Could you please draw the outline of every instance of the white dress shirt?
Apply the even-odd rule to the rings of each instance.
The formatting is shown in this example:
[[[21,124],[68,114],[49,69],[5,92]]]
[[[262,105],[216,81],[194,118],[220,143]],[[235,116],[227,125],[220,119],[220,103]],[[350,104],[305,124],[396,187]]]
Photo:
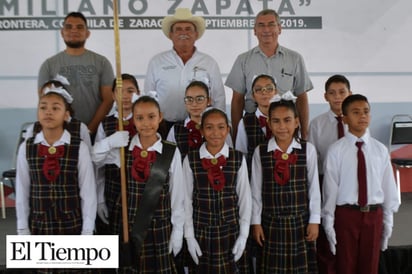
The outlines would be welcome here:
[[[342,138],[330,146],[327,155],[324,168],[323,195],[322,216],[325,229],[329,229],[333,228],[336,206],[347,204],[358,205],[357,153],[358,147],[354,144],[358,141],[363,141],[362,150],[365,156],[366,163],[367,191],[367,205],[381,204],[383,208],[383,217],[384,223],[392,227],[393,223],[393,213],[397,211],[400,203],[397,194],[396,185],[388,150],[383,144],[370,136],[369,131],[367,131],[360,139],[349,132]]]
[[[308,188],[309,208],[309,223],[316,224],[320,224],[321,212],[321,199],[319,183],[316,152],[315,148],[311,143],[307,142],[306,151],[307,173]],[[262,174],[262,166],[259,148],[259,145],[254,152],[252,162],[252,167],[251,186],[253,203],[252,212],[252,224],[261,224],[262,204],[262,183],[263,179]],[[268,142],[268,152],[273,151],[277,149],[282,151],[276,142],[273,136]],[[289,155],[293,149],[300,149],[303,147],[294,138],[286,151]]]
[[[96,186],[93,165],[90,157],[90,153],[86,144],[81,140],[79,152],[78,166],[78,173],[79,195],[81,200],[82,220],[83,218],[82,234],[92,234],[94,227],[97,207],[96,194]],[[19,148],[17,159],[16,188],[16,203],[17,225],[17,229],[29,229],[30,204],[30,189],[31,182],[29,172],[29,167],[26,156],[26,141],[24,141]],[[58,146],[66,144],[70,144],[71,136],[67,130],[64,130],[63,134],[59,140],[55,142],[52,146]],[[35,135],[34,144],[40,144],[50,146],[45,139],[42,131]]]
[[[244,157],[242,157],[242,162],[237,175],[236,188],[236,193],[238,197],[239,217],[239,221],[240,231],[244,231],[249,229],[250,223],[252,206],[251,193],[248,176],[246,162]],[[185,179],[184,183],[185,183],[184,189],[186,190],[185,207],[185,213],[186,217],[185,224],[185,238],[194,237],[193,214],[193,188],[194,176],[190,165],[188,156],[186,156],[183,162],[183,174]],[[229,155],[229,147],[226,143],[221,150],[216,155],[212,155],[206,148],[206,143],[203,143],[199,150],[200,159],[206,158],[207,159],[217,158],[223,155],[226,159]]]
[[[318,163],[319,173],[323,175],[323,166],[327,151],[330,145],[338,140],[337,126],[338,122],[336,118],[336,114],[330,110],[311,120],[310,124],[309,129],[308,141],[312,143],[315,147],[318,153]],[[344,131],[346,135],[348,125],[344,124]]]
[[[211,99],[211,105],[224,111],[226,107],[225,91],[222,80],[220,70],[216,61],[210,56],[201,52],[196,49],[191,58],[184,64],[182,60],[178,55],[174,49],[155,55],[149,63],[144,84],[144,95],[151,91],[156,91],[159,99],[159,103],[165,120],[174,122],[179,121],[183,121],[187,115],[184,100],[185,92],[186,88],[191,81],[196,80],[204,82],[209,88],[209,95]]]

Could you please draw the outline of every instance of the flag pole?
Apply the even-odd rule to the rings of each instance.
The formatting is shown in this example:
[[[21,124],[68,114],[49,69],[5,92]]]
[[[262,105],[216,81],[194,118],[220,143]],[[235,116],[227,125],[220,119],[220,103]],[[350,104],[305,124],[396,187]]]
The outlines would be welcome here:
[[[116,67],[116,89],[117,93],[116,96],[117,100],[118,116],[118,127],[119,131],[123,131],[123,117],[122,94],[122,87],[121,64],[120,45],[119,30],[118,7],[118,0],[113,0],[113,8],[114,30],[115,55]],[[125,152],[124,147],[120,147],[120,166],[121,188],[121,197],[122,213],[123,235],[123,243],[127,244],[129,242],[128,221],[127,200],[126,183],[125,160]]]

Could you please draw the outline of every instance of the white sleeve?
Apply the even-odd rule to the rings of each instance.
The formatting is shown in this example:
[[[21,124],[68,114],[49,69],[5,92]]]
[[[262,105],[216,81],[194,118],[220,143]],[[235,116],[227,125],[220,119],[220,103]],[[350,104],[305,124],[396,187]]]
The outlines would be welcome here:
[[[175,136],[174,131],[175,133],[174,128],[174,124],[169,131],[166,139],[167,140],[173,143],[177,143],[176,142]]]
[[[239,223],[240,226],[247,226],[249,229],[252,211],[252,199],[248,173],[246,161],[244,157],[242,157],[242,163],[237,175],[237,179],[236,190],[238,196],[239,218],[240,216]]]
[[[261,224],[262,204],[262,171],[260,155],[260,149],[258,145],[255,149],[253,156],[252,163],[251,185],[252,199],[252,215],[251,224]]]
[[[195,237],[194,236],[193,213],[193,173],[190,167],[188,156],[187,155],[184,159],[183,164],[183,175],[185,179],[184,182],[184,188],[186,195],[186,197],[184,202],[185,208],[185,215],[184,234],[185,238]]]
[[[245,128],[243,118],[239,121],[238,128],[235,145],[236,149],[236,150],[240,151],[245,155],[247,155],[248,151],[248,142]]]
[[[26,142],[23,142],[20,146],[18,151],[16,167],[16,183],[15,187],[16,195],[16,205],[17,225],[17,229],[29,229],[30,201],[30,192],[31,184],[29,172],[29,167],[26,156]]]
[[[181,155],[177,147],[176,148],[171,165],[169,171],[169,183],[170,189],[169,189],[171,197],[171,221],[174,230],[181,231],[183,235],[183,229],[185,216],[184,209],[185,191],[181,191],[184,189],[184,182],[182,172]]]
[[[83,223],[82,232],[93,233],[97,209],[96,186],[95,176],[94,172],[94,168],[91,160],[90,153],[85,143],[81,142],[80,144],[78,166],[78,175],[81,203]]]
[[[88,147],[89,151],[93,150],[92,149],[92,145],[89,130],[86,124],[85,124],[81,122],[80,129],[80,137],[85,143]]]
[[[336,151],[331,147],[328,151],[325,161],[324,166],[324,174],[322,192],[323,201],[322,206],[322,223],[326,231],[333,229],[334,223],[336,205],[339,187],[339,169],[337,165],[338,162],[336,158]]]
[[[311,143],[307,143],[307,151],[306,155],[307,159],[307,170],[308,188],[309,206],[309,210],[310,214],[309,223],[314,224],[320,224],[321,214],[321,199],[319,179],[318,170],[317,153],[315,147]]]

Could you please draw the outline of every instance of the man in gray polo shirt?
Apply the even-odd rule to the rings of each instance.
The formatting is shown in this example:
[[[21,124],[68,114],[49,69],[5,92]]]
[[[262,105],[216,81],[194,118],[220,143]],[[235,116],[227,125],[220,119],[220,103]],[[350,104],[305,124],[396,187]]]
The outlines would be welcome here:
[[[72,106],[74,110],[74,117],[87,125],[90,133],[94,134],[97,130],[99,124],[110,110],[112,106],[113,101],[111,88],[114,75],[112,67],[107,58],[85,48],[85,43],[90,34],[86,19],[82,13],[76,12],[71,12],[65,17],[61,34],[66,46],[65,50],[47,59],[42,65],[39,71],[38,80],[39,93],[43,84],[48,81],[55,78],[57,74],[62,75],[67,78],[70,84],[67,88],[72,95],[74,99]]]
[[[278,14],[274,10],[266,9],[258,13],[255,20],[254,32],[259,42],[258,46],[238,56],[224,84],[233,90],[233,95],[231,105],[231,119],[233,130],[232,136],[234,141],[236,139],[237,127],[244,111],[253,113],[256,109],[256,105],[252,97],[252,90],[251,90],[253,79],[260,74],[267,74],[272,76],[276,79],[278,92],[282,94],[289,90],[293,92],[297,99],[296,103],[299,114],[302,138],[306,139],[308,130],[309,110],[307,92],[313,88],[312,82],[309,78],[302,56],[296,52],[281,46],[278,42],[278,37],[281,33],[281,27]]]

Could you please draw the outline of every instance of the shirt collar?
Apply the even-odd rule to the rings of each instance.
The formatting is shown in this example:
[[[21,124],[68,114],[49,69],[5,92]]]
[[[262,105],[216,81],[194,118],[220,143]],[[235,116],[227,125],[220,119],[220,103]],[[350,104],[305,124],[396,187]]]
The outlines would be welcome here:
[[[284,54],[284,49],[279,43],[278,45],[275,52],[273,56],[275,56],[279,54]],[[266,56],[263,52],[259,46],[257,46],[253,49],[252,49],[254,53],[258,53],[264,55],[262,56]]]
[[[161,141],[162,140],[160,135],[158,132],[156,135],[158,139],[157,140],[155,143],[148,148],[147,147],[147,151],[155,151],[159,153],[160,154],[162,153],[162,149],[163,145]],[[129,150],[132,151],[135,146],[140,147],[138,148],[142,149],[142,147],[139,136],[137,133],[132,139],[129,146]]]
[[[34,143],[36,144],[40,143],[47,146],[57,146],[66,144],[70,144],[71,140],[71,136],[69,132],[65,129],[63,132],[63,133],[59,140],[58,140],[53,144],[48,144],[44,136],[43,131],[41,131],[35,136]]]
[[[273,151],[277,149],[281,151],[282,151],[276,142],[275,138],[273,136],[270,140],[269,138],[268,146],[267,150],[268,152]],[[287,150],[286,153],[290,154],[294,148],[299,149],[301,149],[302,148],[300,143],[295,140],[297,139],[293,138],[292,141]]]
[[[201,159],[206,158],[206,159],[217,158],[222,155],[226,158],[229,156],[229,148],[227,144],[225,142],[222,148],[216,155],[212,155],[207,149],[206,146],[206,142],[202,144],[199,150],[199,155]]]
[[[133,113],[131,113],[126,117],[122,117],[124,121],[131,119],[133,115]],[[115,111],[114,116],[115,118],[119,118],[119,114],[118,111]]]
[[[259,118],[261,116],[263,116],[267,118],[267,115],[263,114],[258,107],[255,112],[256,117]]]
[[[346,137],[349,141],[349,142],[354,144],[359,141],[363,141],[365,144],[366,146],[370,141],[370,134],[369,129],[367,129],[364,135],[360,137],[360,138],[354,135],[350,132],[349,131],[345,132],[345,139]]]

